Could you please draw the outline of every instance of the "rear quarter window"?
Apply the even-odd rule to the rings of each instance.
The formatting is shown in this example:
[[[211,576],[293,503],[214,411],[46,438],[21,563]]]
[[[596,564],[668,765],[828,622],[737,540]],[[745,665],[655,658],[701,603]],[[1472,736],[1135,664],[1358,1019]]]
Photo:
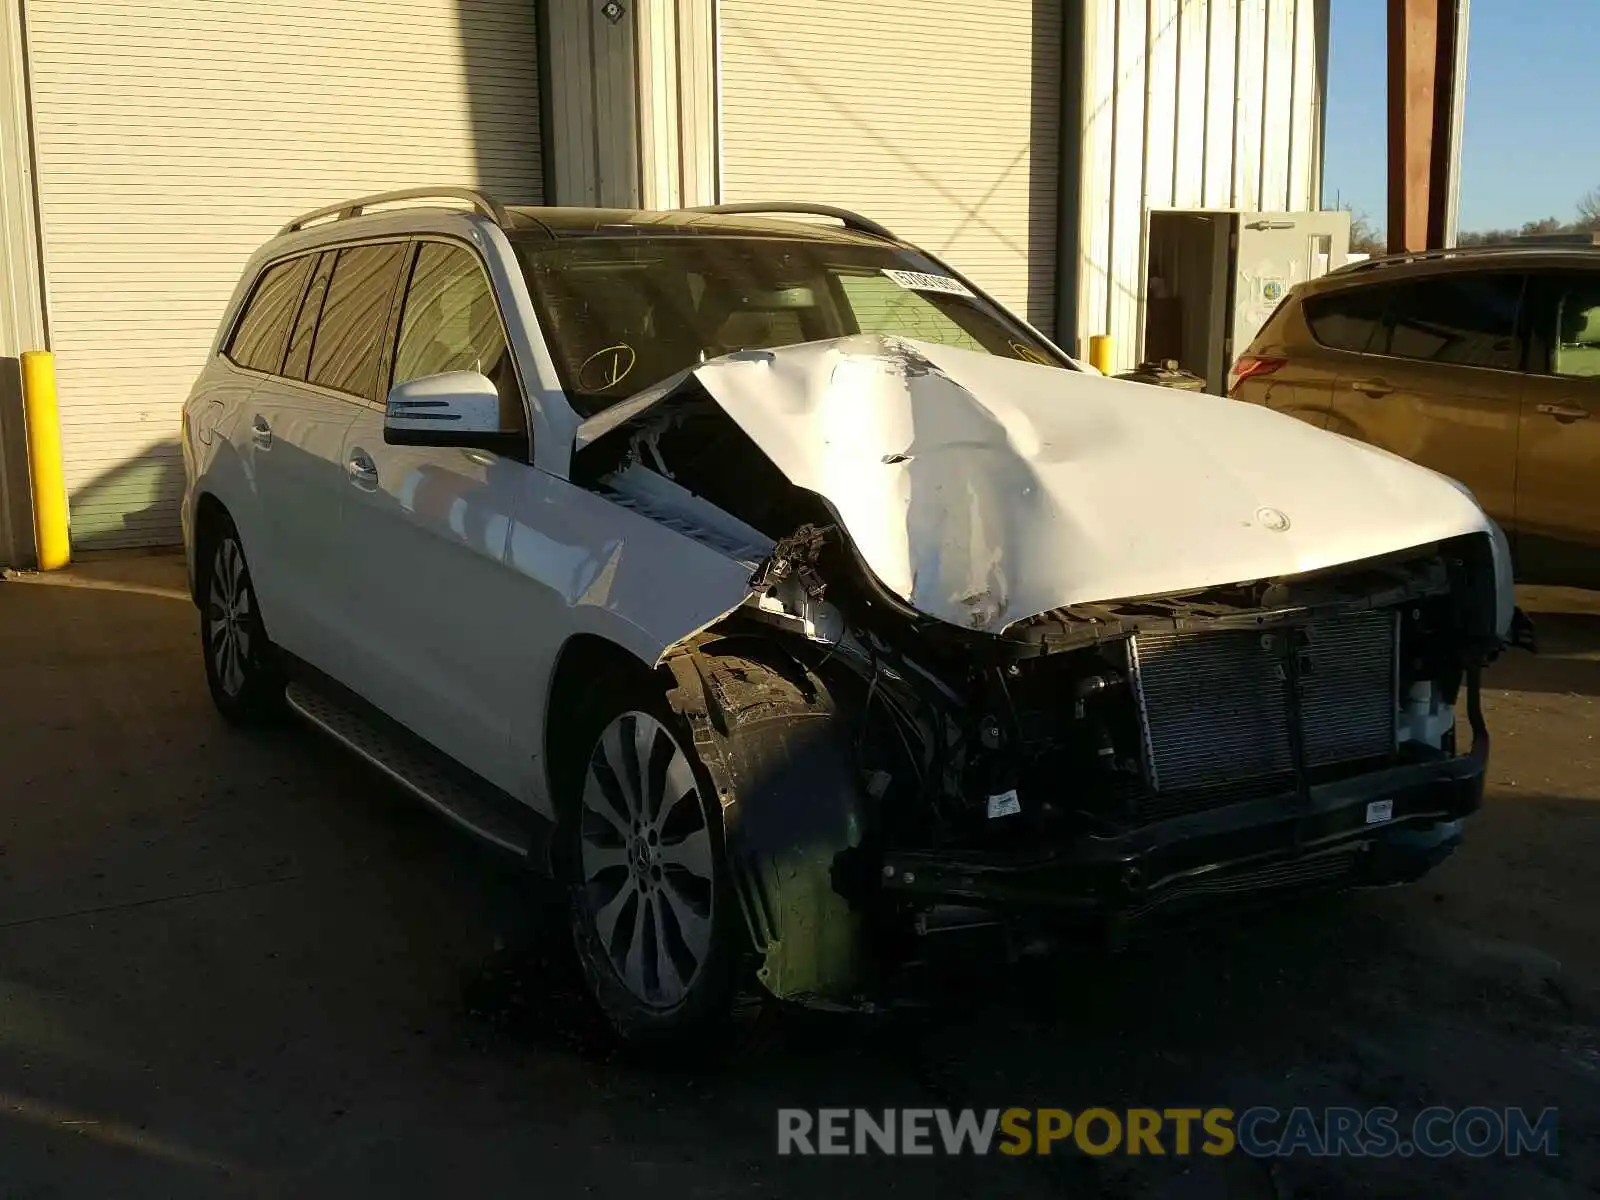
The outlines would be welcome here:
[[[241,367],[271,373],[280,372],[287,337],[302,293],[313,256],[303,256],[267,267],[254,287],[224,352],[229,359]]]
[[[1305,319],[1314,339],[1320,344],[1331,349],[1360,353],[1375,351],[1379,348],[1390,288],[1384,287],[1357,287],[1313,295],[1304,300]]]

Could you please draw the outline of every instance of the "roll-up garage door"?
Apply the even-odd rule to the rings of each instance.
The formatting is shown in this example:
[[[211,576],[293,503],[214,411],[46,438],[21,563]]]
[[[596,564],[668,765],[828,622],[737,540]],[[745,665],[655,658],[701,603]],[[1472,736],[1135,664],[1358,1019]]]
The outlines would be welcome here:
[[[535,3],[517,0],[28,0],[27,23],[51,341],[55,348],[74,547],[85,549],[175,542],[182,470],[177,438],[181,408],[246,258],[294,214],[359,194],[426,184],[477,184],[512,202],[538,202],[541,191]]]
[[[1061,20],[1059,0],[768,0],[719,0],[723,198],[728,201],[789,199],[833,203],[858,210],[941,256],[992,294],[1047,330],[1051,326],[1056,233]]]

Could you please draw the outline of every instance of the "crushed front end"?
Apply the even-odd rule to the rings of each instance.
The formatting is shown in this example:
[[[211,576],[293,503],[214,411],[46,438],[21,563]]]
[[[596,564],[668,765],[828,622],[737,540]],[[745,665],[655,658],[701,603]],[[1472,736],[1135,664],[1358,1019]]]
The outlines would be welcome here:
[[[1449,854],[1459,839],[1460,821],[1480,805],[1489,739],[1481,714],[1479,671],[1498,649],[1490,538],[1473,535],[1307,576],[1129,602],[1082,606],[1051,612],[1008,630],[989,662],[968,672],[963,701],[941,714],[940,770],[924,803],[904,793],[885,812],[880,896],[924,931],[972,924],[978,909],[1000,922],[1023,918],[1123,930],[1131,923],[1261,893],[1298,888],[1382,884],[1414,880]],[[910,708],[903,698],[886,714],[869,713],[874,729]],[[901,739],[878,734],[873,745],[892,759]]]
[[[969,947],[975,930],[1015,948],[1067,930],[1113,938],[1182,914],[1294,891],[1410,882],[1444,859],[1460,840],[1461,821],[1481,804],[1489,739],[1481,713],[1479,671],[1499,651],[1492,538],[1478,533],[1304,576],[1048,612],[991,636],[915,618],[845,569],[848,545],[814,528],[781,544],[756,580],[755,623],[799,623],[809,601],[836,614],[831,632],[792,643],[790,649],[833,706],[858,783],[847,820],[827,805],[829,836],[813,836],[804,819],[805,787],[785,804],[787,840],[753,844],[729,834],[750,904],[769,915],[758,938],[772,979],[803,980],[788,995],[835,1002],[899,962]],[[778,933],[834,922],[845,909],[864,947],[812,957],[819,943]],[[802,873],[815,877],[803,912],[784,913]],[[817,889],[839,904],[831,915],[814,904]],[[825,578],[851,580],[819,596]]]
[[[751,565],[746,597],[663,653],[676,707],[723,802],[725,857],[769,991],[809,1003],[854,1003],[885,970],[976,929],[1022,934],[1068,926],[1117,931],[1240,898],[1415,879],[1448,854],[1481,799],[1489,740],[1481,715],[1478,672],[1498,653],[1511,609],[1505,540],[1468,495],[1432,473],[1258,409],[1221,402],[1205,413],[1144,395],[1154,390],[1014,364],[993,368],[934,346],[861,347],[853,342],[730,356],[584,426],[576,476],[623,506]],[[1049,606],[1048,597],[1100,596],[1143,584],[1137,597]],[[1171,579],[1242,580],[1163,592]],[[1259,505],[1268,488],[1296,517]],[[1156,499],[1155,465],[1173,476]]]

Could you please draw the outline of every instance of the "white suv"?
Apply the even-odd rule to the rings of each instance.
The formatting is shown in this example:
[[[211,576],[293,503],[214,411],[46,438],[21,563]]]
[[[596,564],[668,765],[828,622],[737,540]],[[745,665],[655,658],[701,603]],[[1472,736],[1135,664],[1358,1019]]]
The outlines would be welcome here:
[[[1465,490],[1423,469],[1259,407],[1099,378],[934,258],[853,213],[811,208],[835,225],[762,216],[798,205],[658,213],[505,207],[474,191],[369,196],[296,219],[248,264],[184,414],[184,526],[209,684],[223,716],[244,721],[285,707],[343,742],[463,826],[569,885],[574,937],[591,992],[621,1035],[654,1041],[705,1027],[752,976],[778,997],[831,1005],[871,1001],[893,967],[973,936],[1152,918],[1238,894],[1411,879],[1448,853],[1481,796],[1487,739],[1478,706],[1478,670],[1497,650],[1511,612],[1504,540]],[[1472,747],[1457,751],[1456,704],[1464,696]]]

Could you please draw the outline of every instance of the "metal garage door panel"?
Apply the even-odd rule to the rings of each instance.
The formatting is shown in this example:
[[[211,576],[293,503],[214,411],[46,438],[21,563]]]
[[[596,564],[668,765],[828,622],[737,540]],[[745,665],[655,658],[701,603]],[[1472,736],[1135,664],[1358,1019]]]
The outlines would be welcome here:
[[[182,469],[177,440],[180,409],[245,259],[288,218],[306,209],[362,193],[431,183],[478,183],[510,202],[537,202],[541,195],[537,63],[533,0],[162,0],[29,0],[28,26],[52,347],[57,351],[64,448],[75,545],[79,549],[175,542]]]
[[[987,0],[883,0],[867,6],[848,0],[719,0],[724,200],[798,199],[841,204],[872,216],[943,257],[1000,299],[1048,329],[1052,321],[1057,201],[1061,15],[1058,0],[1000,4]]]

